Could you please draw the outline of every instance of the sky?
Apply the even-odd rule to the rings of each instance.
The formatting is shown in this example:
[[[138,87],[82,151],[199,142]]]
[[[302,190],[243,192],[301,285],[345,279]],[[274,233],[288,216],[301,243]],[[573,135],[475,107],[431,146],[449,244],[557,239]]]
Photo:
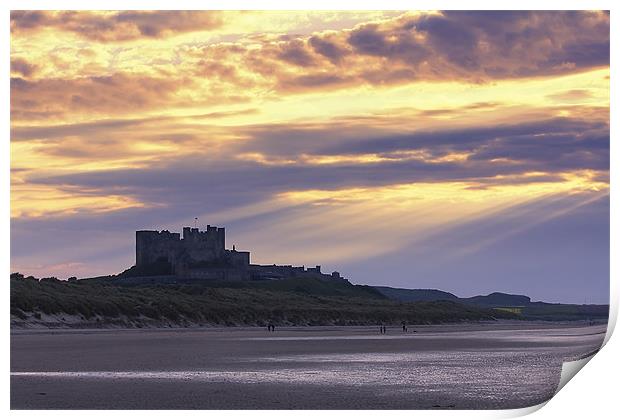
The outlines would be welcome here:
[[[179,230],[194,223],[227,227],[227,247],[251,251],[252,263],[322,266],[325,273],[336,270],[356,284],[442,289],[464,297],[501,290],[551,302],[607,303],[609,299],[609,13],[593,11],[573,12],[359,11],[336,12],[172,11],[12,11],[11,24],[11,270],[36,276],[81,277],[118,273],[135,263],[135,231],[140,229]]]

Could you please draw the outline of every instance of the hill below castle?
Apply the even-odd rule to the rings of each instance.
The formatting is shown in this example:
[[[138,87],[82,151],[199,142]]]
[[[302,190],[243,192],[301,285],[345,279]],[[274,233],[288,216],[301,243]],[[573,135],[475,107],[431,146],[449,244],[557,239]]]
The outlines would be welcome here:
[[[608,305],[573,305],[533,302],[526,296],[500,293],[464,298],[440,290],[418,289],[404,289],[354,285],[348,282],[325,281],[320,278],[295,278],[255,281],[208,281],[193,279],[181,280],[175,276],[139,277],[108,276],[90,279],[66,281],[50,278],[40,280],[15,274],[10,279],[11,305],[11,325],[18,328],[39,327],[138,327],[199,326],[263,326],[270,322],[280,325],[349,325],[410,324],[424,324],[505,319],[560,321],[581,320],[605,320],[608,315]]]
[[[209,282],[151,283],[147,281],[131,285],[105,278],[69,282],[52,279],[40,280],[14,276],[11,280],[11,321],[13,327],[149,327],[226,325],[231,326],[263,326],[270,322],[280,325],[364,325],[399,324],[404,321],[409,324],[425,324],[470,321],[489,321],[497,319],[518,319],[518,315],[486,308],[478,308],[448,301],[420,302],[400,302],[387,298],[372,287],[300,278],[269,281],[236,282]]]

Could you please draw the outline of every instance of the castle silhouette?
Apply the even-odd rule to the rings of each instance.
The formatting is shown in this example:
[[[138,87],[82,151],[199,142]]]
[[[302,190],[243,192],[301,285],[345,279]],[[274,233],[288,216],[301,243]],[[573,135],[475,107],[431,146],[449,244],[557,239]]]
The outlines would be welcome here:
[[[323,280],[348,282],[337,271],[327,274],[321,273],[321,266],[307,268],[303,266],[281,265],[264,265],[250,264],[250,251],[237,251],[233,245],[233,250],[225,249],[225,229],[208,225],[204,232],[197,228],[183,227],[183,235],[165,230],[136,230],[136,263],[132,273],[140,275],[165,275],[188,279],[197,279],[231,281],[263,280],[302,277],[311,277]]]

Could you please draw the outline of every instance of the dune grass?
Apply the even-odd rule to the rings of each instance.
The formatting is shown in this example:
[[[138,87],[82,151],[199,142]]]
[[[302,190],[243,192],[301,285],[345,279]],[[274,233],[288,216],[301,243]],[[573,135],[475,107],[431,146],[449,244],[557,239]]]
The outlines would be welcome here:
[[[222,325],[251,325],[262,326],[272,321],[281,325],[357,325],[398,324],[404,321],[409,324],[423,324],[488,320],[500,318],[518,319],[517,315],[490,309],[477,308],[447,301],[404,303],[393,301],[367,290],[363,286],[319,284],[311,281],[281,281],[277,284],[269,283],[248,285],[237,284],[232,288],[230,284],[202,283],[165,285],[120,286],[100,281],[95,282],[83,281],[68,282],[51,279],[40,280],[13,276],[11,280],[11,315],[23,319],[28,314],[61,314],[78,315],[87,320],[98,318],[114,319],[122,316],[132,319],[178,322],[189,322]]]

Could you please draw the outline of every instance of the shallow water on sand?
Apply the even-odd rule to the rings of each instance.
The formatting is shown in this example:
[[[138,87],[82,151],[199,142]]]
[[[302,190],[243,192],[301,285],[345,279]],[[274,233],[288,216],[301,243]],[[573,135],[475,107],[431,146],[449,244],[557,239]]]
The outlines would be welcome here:
[[[545,325],[524,323],[512,325],[474,325],[419,327],[416,332],[402,333],[396,327],[383,336],[373,328],[347,327],[281,329],[272,334],[260,329],[16,332],[11,339],[11,408],[293,408],[410,409],[421,408],[516,408],[534,405],[550,399],[558,385],[562,361],[578,359],[598,349],[604,337],[605,326]]]

